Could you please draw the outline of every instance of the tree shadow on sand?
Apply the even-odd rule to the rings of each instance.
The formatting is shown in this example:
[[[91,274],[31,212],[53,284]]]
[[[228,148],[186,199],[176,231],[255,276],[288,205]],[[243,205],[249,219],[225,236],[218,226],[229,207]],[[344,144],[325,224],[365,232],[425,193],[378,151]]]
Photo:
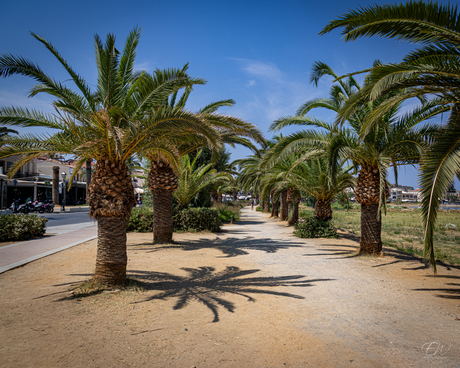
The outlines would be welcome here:
[[[249,254],[249,250],[256,250],[263,251],[267,253],[274,253],[280,250],[305,246],[305,243],[279,239],[249,237],[241,238],[232,237],[223,239],[218,237],[212,240],[208,239],[189,240],[168,245],[162,246],[153,246],[148,248],[142,247],[144,248],[133,247],[133,249],[140,250],[145,250],[149,252],[154,252],[169,249],[181,249],[185,251],[192,251],[206,249],[216,249],[222,252],[225,255],[222,257],[232,257]],[[148,245],[146,244],[142,244],[139,246]]]
[[[154,300],[166,300],[172,298],[178,298],[173,308],[178,311],[193,302],[199,302],[208,308],[214,315],[213,322],[219,322],[219,306],[232,313],[237,309],[234,303],[222,297],[226,294],[239,295],[254,303],[256,299],[250,294],[266,294],[304,300],[304,296],[273,290],[266,288],[293,287],[312,287],[314,282],[325,281],[332,281],[332,279],[316,279],[306,280],[304,276],[298,275],[274,277],[246,277],[260,271],[256,269],[242,271],[239,267],[231,266],[222,271],[216,271],[214,267],[182,268],[188,276],[173,275],[169,273],[153,272],[137,270],[129,272],[129,277],[138,280],[142,289],[153,291],[158,291],[155,295],[148,297],[144,300],[136,303],[146,302]]]

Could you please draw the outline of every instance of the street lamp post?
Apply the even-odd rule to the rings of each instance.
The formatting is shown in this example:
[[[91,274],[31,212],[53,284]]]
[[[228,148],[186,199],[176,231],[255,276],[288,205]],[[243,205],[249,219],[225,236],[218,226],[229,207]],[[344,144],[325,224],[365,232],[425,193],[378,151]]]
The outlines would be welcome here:
[[[61,175],[63,180],[62,185],[62,195],[63,193],[62,202],[62,211],[65,212],[66,196],[66,175],[68,175],[64,172],[63,171]]]

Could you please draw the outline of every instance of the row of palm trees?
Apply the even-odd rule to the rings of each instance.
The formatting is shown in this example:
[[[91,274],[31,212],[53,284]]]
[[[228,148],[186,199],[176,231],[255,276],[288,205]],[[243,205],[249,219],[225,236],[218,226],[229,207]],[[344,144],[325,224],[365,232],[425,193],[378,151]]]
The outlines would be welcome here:
[[[97,163],[91,179],[87,199],[90,209],[89,215],[98,221],[98,237],[95,279],[110,285],[120,284],[125,281],[127,261],[126,246],[126,223],[135,202],[131,176],[127,164],[134,157],[146,158],[152,163],[147,181],[154,198],[154,241],[158,243],[170,242],[172,237],[172,194],[178,183],[177,171],[180,166],[180,156],[204,146],[218,152],[225,141],[241,143],[250,138],[261,141],[262,136],[256,127],[237,118],[216,113],[216,109],[226,103],[214,105],[196,113],[185,110],[185,101],[193,86],[206,83],[203,79],[190,77],[187,72],[187,65],[179,69],[156,70],[152,73],[134,71],[137,47],[140,37],[140,29],[135,28],[129,34],[121,52],[115,47],[115,35],[108,34],[104,43],[97,34],[95,40],[95,54],[98,73],[96,88],[92,89],[85,79],[76,73],[49,41],[35,34],[31,35],[49,50],[68,74],[76,90],[48,75],[37,65],[20,56],[4,55],[0,56],[0,76],[5,77],[21,75],[31,78],[37,83],[31,87],[30,96],[45,93],[53,98],[54,114],[18,107],[0,107],[0,125],[20,127],[44,127],[53,129],[55,133],[45,134],[25,134],[5,139],[0,149],[0,157],[19,155],[19,159],[8,174],[13,175],[25,163],[38,157],[56,153],[72,155],[77,163],[74,173],[78,173],[87,160],[93,160]],[[182,89],[185,93],[176,103],[176,95]]]
[[[310,81],[315,84],[325,75],[332,76],[334,80],[328,97],[308,101],[299,108],[295,115],[281,118],[271,125],[271,130],[277,132],[288,125],[304,126],[304,129],[285,137],[279,136],[270,148],[241,162],[243,185],[260,193],[263,201],[272,193],[274,203],[279,197],[283,208],[283,196],[288,190],[296,197],[296,192],[311,195],[317,199],[315,216],[326,220],[331,219],[330,200],[344,188],[354,186],[355,197],[361,205],[361,230],[360,253],[380,254],[382,249],[381,232],[381,215],[385,208],[389,192],[387,177],[388,170],[393,170],[397,181],[399,165],[421,164],[422,210],[425,233],[425,251],[435,269],[435,258],[433,246],[433,233],[439,201],[454,177],[460,173],[460,113],[459,108],[460,66],[460,17],[456,7],[421,1],[411,1],[400,5],[373,6],[352,11],[329,23],[320,34],[324,34],[338,28],[342,28],[345,42],[359,37],[376,35],[407,40],[414,43],[421,43],[423,47],[409,54],[399,64],[384,64],[377,60],[371,68],[339,77],[327,64],[320,62],[314,63]],[[334,111],[337,120],[332,124],[310,116],[311,111],[319,108]],[[449,113],[447,124],[440,127],[428,120],[444,113]],[[416,98],[418,107],[402,115],[403,102]],[[353,76],[359,73],[367,73],[362,87]],[[352,169],[359,174],[355,186],[350,175]],[[286,217],[281,208],[281,220]]]

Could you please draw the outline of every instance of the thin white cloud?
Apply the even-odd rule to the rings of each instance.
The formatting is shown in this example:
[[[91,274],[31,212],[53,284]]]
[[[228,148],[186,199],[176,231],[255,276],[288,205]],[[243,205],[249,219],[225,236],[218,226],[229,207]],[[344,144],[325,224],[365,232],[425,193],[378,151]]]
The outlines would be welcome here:
[[[267,130],[269,125],[275,120],[284,116],[293,115],[298,108],[306,101],[324,94],[323,90],[315,88],[309,84],[307,75],[305,74],[300,77],[297,75],[292,75],[280,69],[274,63],[255,60],[238,58],[231,58],[239,64],[242,71],[246,74],[249,79],[245,86],[248,94],[246,100],[232,111],[234,112],[238,111],[246,116],[249,121],[258,122],[263,130]]]

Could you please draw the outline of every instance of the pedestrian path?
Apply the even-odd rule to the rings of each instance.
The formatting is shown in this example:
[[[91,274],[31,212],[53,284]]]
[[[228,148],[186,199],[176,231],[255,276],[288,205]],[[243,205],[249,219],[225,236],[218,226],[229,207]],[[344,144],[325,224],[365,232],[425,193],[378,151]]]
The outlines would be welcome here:
[[[57,231],[58,235],[49,235],[42,238],[8,245],[0,248],[0,273],[10,270],[46,256],[50,255],[63,250],[93,239],[97,237],[97,225],[93,225],[75,230],[62,233]]]

